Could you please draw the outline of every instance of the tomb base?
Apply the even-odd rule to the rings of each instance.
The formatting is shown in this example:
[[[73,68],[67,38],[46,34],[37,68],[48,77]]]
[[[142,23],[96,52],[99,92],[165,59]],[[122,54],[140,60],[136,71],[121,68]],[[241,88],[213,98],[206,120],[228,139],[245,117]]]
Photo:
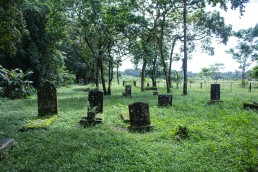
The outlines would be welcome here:
[[[223,101],[221,100],[211,100],[207,102],[209,103],[207,104],[212,104],[223,103]]]
[[[243,105],[244,109],[249,109],[258,110],[258,103],[254,102],[255,103],[244,103]]]
[[[92,118],[94,119],[87,117],[82,117],[80,120],[80,124],[84,126],[85,127],[94,126],[98,124],[102,124],[103,122],[102,118]]]
[[[148,132],[153,131],[154,127],[155,126],[130,126],[128,127],[131,132]]]

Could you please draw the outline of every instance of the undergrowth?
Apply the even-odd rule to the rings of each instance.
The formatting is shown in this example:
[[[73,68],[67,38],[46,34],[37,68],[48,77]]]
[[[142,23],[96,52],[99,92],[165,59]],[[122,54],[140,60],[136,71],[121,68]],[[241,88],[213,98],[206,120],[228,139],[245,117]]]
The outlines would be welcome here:
[[[140,87],[132,87],[132,98],[121,97],[125,89],[120,85],[112,84],[112,96],[104,96],[104,123],[93,127],[84,128],[79,125],[80,118],[86,116],[87,104],[88,86],[71,86],[58,88],[58,105],[59,113],[51,125],[43,129],[30,130],[26,132],[17,132],[21,127],[37,116],[37,99],[36,94],[24,100],[16,100],[0,99],[0,138],[10,137],[15,139],[14,147],[0,163],[0,171],[99,171],[217,171],[257,171],[258,163],[258,124],[258,116],[257,111],[243,110],[243,103],[257,101],[257,93],[247,93],[243,96],[243,91],[237,91],[233,93],[229,91],[221,91],[221,103],[210,105],[208,103],[210,96],[209,90],[189,90],[189,96],[182,96],[182,89],[172,89],[173,99],[172,107],[166,108],[158,108],[157,96],[153,96],[151,91],[140,92]],[[121,118],[121,114],[129,113],[128,105],[137,101],[149,102],[150,108],[151,125],[155,126],[153,132],[139,133],[131,133],[128,129],[129,123],[125,123]],[[180,137],[180,141],[175,138],[175,129],[179,126],[187,127],[187,137]],[[159,87],[159,94],[165,94],[165,87]]]

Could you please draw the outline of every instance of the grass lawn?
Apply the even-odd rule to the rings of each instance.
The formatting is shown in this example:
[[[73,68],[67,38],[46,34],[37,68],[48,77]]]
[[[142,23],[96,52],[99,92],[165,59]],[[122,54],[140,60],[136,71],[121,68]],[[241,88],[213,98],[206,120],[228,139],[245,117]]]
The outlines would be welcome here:
[[[248,93],[247,89],[230,90],[221,86],[221,99],[223,103],[208,105],[210,94],[209,89],[200,89],[192,85],[187,96],[182,96],[182,89],[173,89],[173,106],[169,108],[158,108],[157,96],[153,96],[151,91],[140,92],[140,87],[132,87],[132,98],[121,97],[125,89],[120,85],[112,84],[112,96],[104,96],[104,124],[82,129],[78,123],[81,117],[86,116],[87,104],[87,95],[86,88],[91,86],[71,86],[58,88],[58,103],[59,113],[51,125],[46,128],[36,129],[25,132],[17,132],[21,127],[37,117],[37,97],[34,95],[24,100],[12,100],[0,99],[0,138],[9,137],[15,139],[14,147],[0,163],[0,171],[24,171],[28,172],[51,171],[55,172],[62,171],[99,171],[170,171],[183,172],[196,171],[225,171],[229,172],[258,171],[258,116],[257,111],[243,110],[243,103],[248,102],[258,101],[258,88],[252,90],[252,93]],[[127,130],[129,125],[121,120],[120,115],[128,113],[128,104],[138,101],[149,102],[151,122],[154,127],[153,132],[141,133],[132,133]],[[179,125],[186,126],[189,132],[189,137],[179,141],[175,139],[174,132]],[[165,93],[165,87],[159,87],[159,93]]]

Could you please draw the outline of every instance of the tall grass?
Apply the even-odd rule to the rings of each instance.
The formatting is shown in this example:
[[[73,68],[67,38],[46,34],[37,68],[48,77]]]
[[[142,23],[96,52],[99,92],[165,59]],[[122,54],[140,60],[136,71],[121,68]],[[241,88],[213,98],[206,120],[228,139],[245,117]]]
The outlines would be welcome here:
[[[104,96],[104,124],[82,129],[78,123],[81,117],[86,115],[87,99],[87,86],[71,86],[58,88],[58,99],[59,113],[53,124],[46,129],[30,130],[26,132],[18,132],[21,126],[37,116],[37,98],[35,94],[28,99],[11,101],[4,99],[0,99],[0,138],[10,137],[15,139],[15,147],[0,163],[0,171],[117,171],[233,171],[257,171],[258,163],[258,118],[257,111],[243,110],[243,103],[257,101],[257,90],[251,93],[246,89],[239,87],[237,92],[226,89],[221,84],[221,99],[223,103],[208,105],[210,94],[209,89],[201,89],[197,86],[189,88],[189,96],[182,96],[182,89],[172,89],[173,99],[173,106],[169,108],[158,108],[157,96],[153,96],[151,91],[140,92],[140,87],[132,87],[132,98],[121,97],[125,87],[112,83],[112,96]],[[123,122],[120,117],[120,113],[128,113],[128,104],[141,100],[150,104],[151,123],[154,127],[154,131],[145,133],[132,133],[128,131],[128,124]],[[179,125],[187,127],[189,136],[179,141],[175,139],[174,132]],[[165,94],[165,89],[160,83],[159,94]]]

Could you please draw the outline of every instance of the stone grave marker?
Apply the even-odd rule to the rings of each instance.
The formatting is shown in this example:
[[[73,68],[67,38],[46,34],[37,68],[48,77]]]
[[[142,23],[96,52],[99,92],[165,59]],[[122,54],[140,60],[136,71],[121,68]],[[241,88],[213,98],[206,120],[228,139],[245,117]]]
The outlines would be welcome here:
[[[58,113],[58,109],[57,98],[56,89],[54,85],[54,84],[49,81],[47,81],[40,84],[39,85],[37,90],[38,102],[38,114],[39,116],[50,115],[54,115]]]
[[[95,117],[100,113],[103,113],[103,92],[95,90],[91,90],[93,91],[89,91],[88,98],[88,109],[87,116],[80,119],[80,124],[81,124],[85,127],[102,123],[103,119],[99,117]]]
[[[158,92],[156,91],[154,92],[153,93],[154,96],[158,96]]]
[[[1,161],[4,157],[4,153],[5,155],[8,149],[9,150],[13,148],[13,145],[14,139],[8,138],[0,138],[0,159]]]
[[[126,85],[125,87],[125,91],[122,95],[126,97],[132,97],[131,94],[131,85]]]
[[[210,103],[213,103],[222,102],[220,99],[220,84],[211,84],[211,94]]]
[[[161,107],[172,106],[172,95],[159,95],[158,98],[158,106]]]
[[[132,131],[150,131],[152,127],[151,125],[150,127],[150,119],[149,108],[149,104],[147,103],[140,102],[136,102],[132,104],[129,104],[129,109],[130,125],[129,129]]]
[[[103,92],[95,90],[91,90],[90,92],[89,90],[88,99],[89,104],[88,109],[88,111],[94,111],[96,113],[103,113]]]
[[[244,109],[249,109],[258,110],[258,103],[256,102],[252,102],[254,103],[244,103],[243,105]]]

